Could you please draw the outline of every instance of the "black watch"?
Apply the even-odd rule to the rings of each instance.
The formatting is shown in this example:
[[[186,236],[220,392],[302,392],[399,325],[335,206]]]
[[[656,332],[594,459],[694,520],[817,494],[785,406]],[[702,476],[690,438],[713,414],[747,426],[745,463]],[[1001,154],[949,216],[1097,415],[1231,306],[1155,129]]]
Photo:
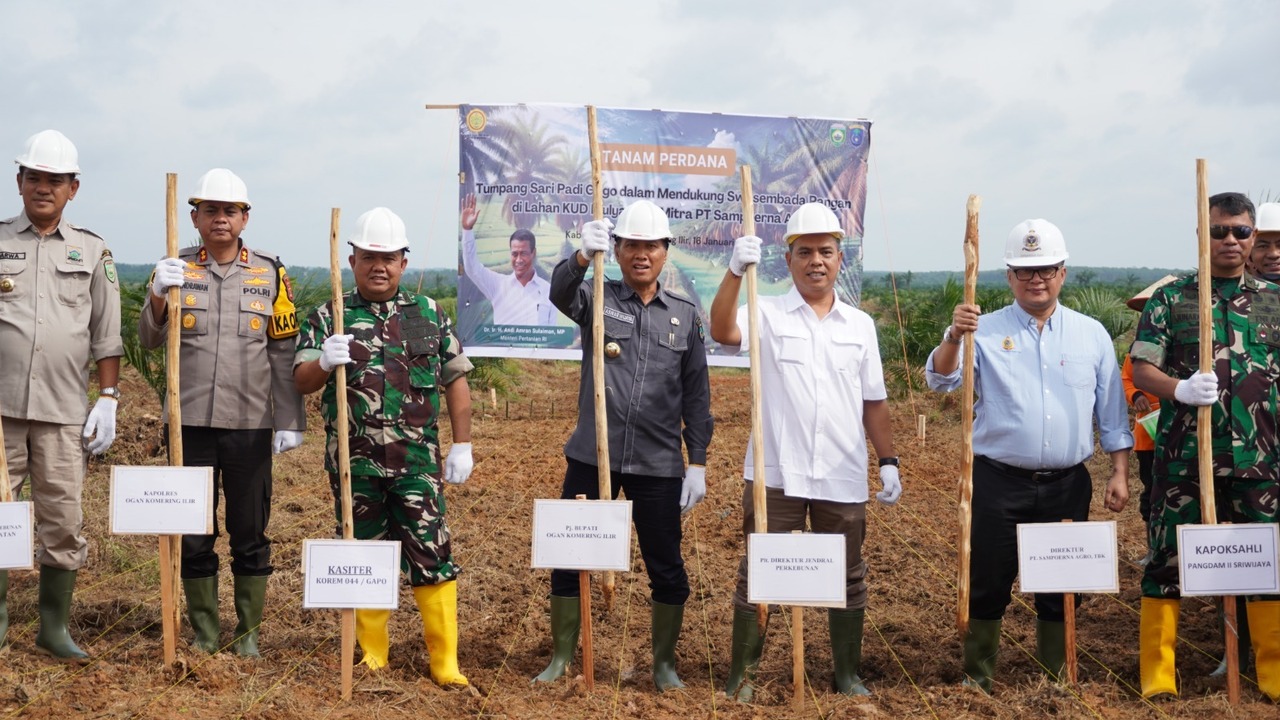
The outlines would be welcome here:
[[[879,466],[883,467],[887,465],[891,465],[896,467],[900,467],[900,460],[898,456],[892,456],[894,457],[879,458]]]

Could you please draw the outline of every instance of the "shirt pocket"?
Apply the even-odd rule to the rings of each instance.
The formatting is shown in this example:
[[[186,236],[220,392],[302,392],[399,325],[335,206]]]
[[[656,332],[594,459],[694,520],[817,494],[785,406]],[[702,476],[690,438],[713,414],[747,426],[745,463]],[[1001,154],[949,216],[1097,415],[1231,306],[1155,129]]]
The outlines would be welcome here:
[[[831,339],[832,365],[841,378],[847,382],[852,382],[855,386],[860,384],[861,368],[866,353],[865,344],[858,336],[849,331],[841,330],[832,334]]]
[[[804,364],[810,360],[811,356],[812,341],[810,335],[802,330],[790,328],[782,328],[777,331],[777,338],[778,360],[780,364],[793,366]]]
[[[410,387],[418,389],[430,389],[436,387],[439,383],[440,365],[440,341],[437,334],[419,338],[414,338],[405,341],[405,349]]]
[[[661,367],[673,373],[679,371],[683,354],[688,348],[688,331],[676,325],[670,325],[665,329],[659,329],[656,333],[659,349],[657,359]]]
[[[0,301],[13,301],[25,297],[27,293],[27,286],[32,282],[31,274],[27,272],[28,262],[24,257],[20,259],[6,259],[0,260]]]
[[[238,322],[238,336],[260,339],[265,338],[270,323],[270,308],[265,298],[251,295],[241,297],[240,302]]]
[[[1087,355],[1073,354],[1062,354],[1063,379],[1066,385],[1078,389],[1091,389],[1096,386],[1096,374],[1093,358]]]
[[[63,261],[55,264],[57,277],[56,278],[57,296],[60,303],[69,307],[78,307],[90,302],[90,285],[92,274],[91,269],[79,264]]]

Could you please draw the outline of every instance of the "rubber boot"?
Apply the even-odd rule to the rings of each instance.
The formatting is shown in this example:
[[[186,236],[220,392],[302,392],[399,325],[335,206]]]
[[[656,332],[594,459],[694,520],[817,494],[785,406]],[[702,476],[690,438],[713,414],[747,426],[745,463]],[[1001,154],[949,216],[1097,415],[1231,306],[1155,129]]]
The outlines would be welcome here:
[[[256,658],[260,657],[258,642],[267,585],[269,576],[247,576],[235,575],[234,580],[234,604],[238,620],[234,633],[233,649],[238,656]]]
[[[414,593],[422,618],[424,639],[429,655],[429,668],[433,680],[442,687],[466,687],[470,682],[459,671],[457,656],[457,590],[456,581],[448,581],[439,584],[414,587]]]
[[[391,615],[391,610],[367,609],[357,609],[355,613],[357,641],[363,652],[361,663],[372,670],[378,670],[386,666],[389,660],[389,635],[388,626]]]
[[[1252,630],[1252,642],[1256,658],[1256,675],[1259,688],[1274,702],[1280,702],[1280,601],[1254,601],[1248,603],[1247,613]]]
[[[1045,672],[1052,680],[1063,681],[1066,661],[1066,647],[1065,622],[1037,620],[1036,631],[1036,639],[1037,643],[1036,658]]]
[[[581,612],[580,599],[576,597],[565,597],[551,595],[550,600],[550,623],[553,646],[553,655],[546,669],[532,679],[530,684],[541,683],[549,683],[565,675],[572,661],[579,639],[581,624]]]
[[[220,631],[218,601],[218,579],[216,575],[202,578],[183,579],[182,582],[186,598],[188,619],[194,631],[193,645],[198,649],[209,654],[216,653],[219,648],[219,637]]]
[[[731,647],[732,657],[730,670],[726,683],[726,694],[732,699],[749,704],[753,699],[753,680],[762,652],[764,638],[761,634],[756,611],[735,608],[734,615]]]
[[[977,688],[987,694],[991,693],[1001,633],[1002,620],[988,620],[970,619],[969,627],[963,642],[963,670],[965,674],[964,686]]]
[[[1175,668],[1175,649],[1180,600],[1142,597],[1140,620],[1140,679],[1142,696],[1148,699],[1164,695],[1177,696]]]
[[[652,632],[653,680],[658,691],[663,692],[670,689],[678,689],[686,687],[677,676],[675,650],[682,626],[684,605],[671,605],[652,601]]]
[[[40,625],[35,643],[38,650],[59,659],[79,661],[88,659],[88,655],[75,644],[69,634],[68,624],[71,604],[77,572],[41,565],[39,578],[38,601],[38,610]]]
[[[1238,668],[1240,673],[1247,673],[1252,657],[1250,651],[1251,646],[1250,629],[1247,610],[1245,609],[1241,598],[1237,598],[1237,610],[1236,614],[1237,630]],[[1210,673],[1211,678],[1220,679],[1225,678],[1227,671],[1227,659],[1224,652],[1224,656],[1215,670]],[[1225,619],[1220,611],[1220,617],[1225,649]]]
[[[8,570],[0,570],[0,648],[6,647],[7,641],[8,618],[7,601],[8,579]]]
[[[864,610],[842,610],[830,609],[828,613],[830,638],[834,664],[833,685],[835,691],[845,695],[858,696],[868,696],[872,693],[867,689],[859,675],[865,614]]]

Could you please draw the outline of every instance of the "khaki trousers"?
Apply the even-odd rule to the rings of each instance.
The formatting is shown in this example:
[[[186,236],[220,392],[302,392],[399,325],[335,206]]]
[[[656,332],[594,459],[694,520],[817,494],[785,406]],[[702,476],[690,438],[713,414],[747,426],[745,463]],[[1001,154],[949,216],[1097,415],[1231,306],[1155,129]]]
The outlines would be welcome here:
[[[4,443],[13,494],[17,500],[26,479],[30,477],[30,496],[33,503],[36,528],[36,560],[38,564],[65,570],[77,570],[85,563],[87,556],[87,542],[82,535],[83,523],[81,496],[86,470],[87,457],[82,445],[81,426],[32,421],[3,417]]]

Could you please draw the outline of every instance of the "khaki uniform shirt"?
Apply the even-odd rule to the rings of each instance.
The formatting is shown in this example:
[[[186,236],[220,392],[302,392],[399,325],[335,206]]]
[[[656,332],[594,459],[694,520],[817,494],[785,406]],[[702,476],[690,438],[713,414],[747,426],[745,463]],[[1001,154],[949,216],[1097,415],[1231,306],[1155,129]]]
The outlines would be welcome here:
[[[63,220],[53,233],[40,238],[25,213],[0,222],[0,409],[5,417],[62,424],[82,424],[87,416],[88,362],[124,355],[120,332],[120,299],[116,268],[103,238]]]
[[[305,422],[304,404],[293,383],[292,368],[298,326],[287,272],[275,255],[242,246],[236,259],[221,269],[203,246],[182,249],[178,257],[186,261],[184,285],[180,289],[181,348],[179,364],[182,425],[187,426],[238,429],[304,430]],[[168,330],[167,312],[164,323],[156,324],[148,304],[139,314],[139,339],[145,347],[155,348],[164,345]],[[164,419],[168,421],[167,398]]]

